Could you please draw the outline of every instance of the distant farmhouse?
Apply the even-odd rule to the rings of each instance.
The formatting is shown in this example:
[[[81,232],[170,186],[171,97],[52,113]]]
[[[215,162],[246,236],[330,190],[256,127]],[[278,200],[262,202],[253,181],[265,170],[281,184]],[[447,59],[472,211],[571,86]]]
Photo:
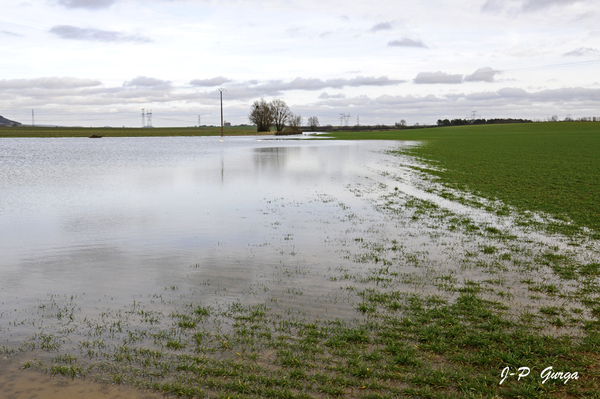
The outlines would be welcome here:
[[[4,127],[5,126],[21,126],[21,123],[10,120],[0,116],[0,126]]]

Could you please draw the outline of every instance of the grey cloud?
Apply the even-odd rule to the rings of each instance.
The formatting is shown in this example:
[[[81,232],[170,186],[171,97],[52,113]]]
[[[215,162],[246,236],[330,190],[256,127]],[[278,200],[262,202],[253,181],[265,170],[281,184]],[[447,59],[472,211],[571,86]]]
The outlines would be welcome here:
[[[487,0],[482,7],[482,11],[487,12],[499,12],[505,10],[512,12],[533,12],[542,10],[556,6],[566,6],[577,3],[582,0],[506,0]]]
[[[496,91],[489,91],[466,94],[463,93],[446,95],[445,97],[454,101],[463,99],[480,102],[487,102],[499,100],[505,100],[511,102],[525,102],[529,104],[538,102],[543,103],[563,103],[573,101],[582,102],[587,101],[600,102],[600,89],[591,89],[578,87],[572,88],[550,89],[542,90],[534,92],[529,92],[520,88],[505,87]]]
[[[332,98],[321,101],[316,104],[321,105],[326,105],[329,107],[341,107],[360,106],[362,111],[375,104],[374,100],[364,95],[359,96],[348,98]]]
[[[388,22],[383,22],[375,25],[370,29],[371,32],[375,32],[383,30],[391,30],[392,28],[392,24]]]
[[[523,11],[536,11],[540,10],[554,6],[559,6],[570,5],[575,3],[580,0],[524,0],[522,7]]]
[[[376,77],[369,77],[360,76],[350,79],[339,78],[335,79],[329,79],[303,78],[299,77],[290,81],[276,80],[260,82],[254,80],[227,85],[227,97],[232,99],[245,100],[255,98],[274,96],[281,96],[285,91],[296,90],[303,90],[307,91],[322,90],[326,88],[339,89],[346,87],[375,86],[391,86],[400,84],[406,82],[403,80],[398,80],[390,79],[386,76]]]
[[[482,11],[487,12],[497,12],[502,10],[504,6],[504,2],[500,0],[487,0],[483,5],[481,9]]]
[[[594,48],[585,47],[581,47],[577,49],[563,54],[565,56],[596,56],[600,55],[600,51]]]
[[[529,96],[529,94],[526,90],[519,88],[502,88],[497,92],[500,97],[509,98],[525,98]]]
[[[213,78],[207,79],[197,79],[190,81],[190,85],[197,86],[212,87],[221,85],[225,83],[231,82],[231,80],[222,76],[218,76]]]
[[[545,90],[529,94],[528,97],[536,101],[541,101],[545,102],[552,101],[589,101],[600,102],[600,89],[590,89],[577,87],[575,88],[565,88],[549,90]]]
[[[499,90],[441,95],[384,95],[374,98],[363,96],[340,98],[336,95],[328,96],[309,104],[289,104],[294,111],[306,115],[317,115],[322,123],[336,123],[339,113],[346,112],[353,106],[352,116],[359,115],[362,124],[384,123],[389,124],[402,118],[410,122],[433,123],[440,118],[462,117],[475,109],[485,118],[498,117],[513,117],[540,118],[557,113],[557,108],[564,114],[570,113],[574,116],[596,116],[600,100],[600,88],[586,88],[576,87],[547,90],[522,89],[515,87],[505,87]],[[102,86],[96,81],[83,79],[65,78],[40,78],[45,79],[67,79],[59,89],[56,82],[27,80],[28,86],[22,80],[17,84],[16,80],[0,80],[0,108],[11,114],[16,114],[34,106],[38,109],[69,110],[69,116],[77,118],[76,114],[93,109],[99,111],[122,107],[132,110],[136,124],[140,108],[155,103],[152,107],[155,111],[161,104],[166,104],[165,109],[176,103],[178,109],[189,115],[191,121],[195,121],[198,105],[204,105],[215,111],[215,121],[218,120],[218,93],[214,90],[199,90],[188,86],[174,87],[146,86],[142,85],[109,87]],[[228,100],[243,99],[239,101],[231,101],[229,119],[246,123],[247,112],[257,92],[247,83],[229,86],[227,92]],[[6,84],[15,90],[3,90]],[[46,87],[57,87],[50,91]]]
[[[431,94],[424,96],[418,96],[408,95],[404,96],[398,95],[400,96],[383,95],[376,98],[376,101],[382,104],[391,105],[401,105],[421,103],[439,102],[443,100]]]
[[[499,73],[499,72],[489,67],[484,67],[476,70],[473,74],[465,76],[464,81],[477,81],[490,82],[494,82],[494,76]]]
[[[57,3],[67,8],[75,8],[92,9],[90,10],[97,9],[108,8],[118,0],[59,0]]]
[[[23,35],[21,34],[16,33],[8,31],[2,30],[1,29],[0,34],[9,35],[7,36],[23,37]]]
[[[291,81],[287,82],[276,80],[249,86],[247,89],[260,95],[280,95],[283,91],[294,90],[305,90],[309,91],[316,90],[320,90],[328,88],[340,89],[344,87],[377,86],[388,86],[400,84],[406,81],[400,80],[389,79],[385,76],[377,77],[367,77],[360,76],[350,79],[336,78],[338,79],[327,79],[325,80],[313,78],[296,78]]]
[[[170,86],[171,82],[158,79],[144,76],[139,76],[124,83],[123,86],[126,87],[163,87]]]
[[[418,73],[416,77],[413,81],[417,84],[457,84],[462,83],[462,75],[456,74],[453,75],[444,73],[440,71],[436,72],[422,72]]]
[[[279,90],[318,90],[329,87],[330,88],[342,88],[348,86],[352,87],[365,86],[384,86],[395,85],[406,82],[403,80],[398,80],[388,79],[387,76],[375,77],[367,77],[360,76],[350,79],[345,79],[341,78],[335,79],[328,79],[324,80],[313,78],[296,78],[290,82],[284,83],[280,81],[272,81],[265,84],[265,87],[270,86]]]
[[[58,89],[67,89],[98,86],[102,84],[99,80],[83,79],[68,77],[41,77],[43,78],[25,79],[8,79],[0,80],[0,89],[27,89],[36,88],[57,90]]]
[[[345,94],[341,93],[333,95],[331,95],[326,92],[322,92],[318,97],[320,99],[336,99],[345,98],[346,96]]]
[[[128,35],[120,32],[78,27],[67,25],[52,26],[52,28],[48,31],[64,39],[77,40],[92,41],[115,42],[136,42],[143,43],[152,41],[152,39],[143,36],[135,35]]]
[[[408,38],[401,38],[403,39],[390,41],[387,45],[390,47],[411,47],[424,48],[428,48],[421,40],[417,40]]]
[[[296,37],[302,34],[306,29],[305,27],[297,26],[292,26],[294,27],[287,28],[285,31],[286,34],[291,37]]]

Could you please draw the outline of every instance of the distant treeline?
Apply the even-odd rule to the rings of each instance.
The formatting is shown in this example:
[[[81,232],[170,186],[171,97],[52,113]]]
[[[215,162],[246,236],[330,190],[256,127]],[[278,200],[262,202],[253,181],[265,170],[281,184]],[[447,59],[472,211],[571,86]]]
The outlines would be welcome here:
[[[524,119],[503,118],[485,119],[462,119],[459,118],[451,120],[447,119],[442,120],[438,118],[437,125],[440,126],[448,126],[471,125],[496,124],[523,123],[532,123],[532,120]]]

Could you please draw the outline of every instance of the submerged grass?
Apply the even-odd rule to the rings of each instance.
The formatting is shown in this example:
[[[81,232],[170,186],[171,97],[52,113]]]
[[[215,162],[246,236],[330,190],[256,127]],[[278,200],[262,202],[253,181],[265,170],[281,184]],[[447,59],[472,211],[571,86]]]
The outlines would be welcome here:
[[[350,132],[336,133],[330,137],[355,140],[361,139],[414,140],[426,141],[426,145],[410,148],[406,153],[421,158],[436,168],[426,171],[448,186],[473,193],[491,199],[498,199],[521,210],[542,212],[564,222],[572,221],[574,224],[556,223],[551,228],[562,233],[571,234],[578,232],[580,227],[588,227],[596,232],[596,239],[600,238],[600,150],[600,122],[560,122],[473,126],[463,126],[429,129],[404,130],[384,132]]]
[[[23,363],[22,367],[36,369],[70,378],[85,377],[112,384],[126,384],[179,397],[192,398],[217,397],[282,398],[353,397],[365,398],[402,397],[452,398],[459,397],[487,398],[504,397],[597,397],[600,387],[600,334],[591,327],[577,341],[567,336],[556,337],[545,335],[542,326],[530,317],[515,321],[506,316],[507,307],[501,303],[484,299],[476,293],[461,293],[451,302],[438,296],[426,296],[390,290],[386,291],[371,288],[358,293],[371,310],[367,316],[353,321],[306,321],[285,319],[263,304],[249,306],[237,302],[215,315],[228,330],[220,332],[194,311],[195,304],[179,308],[171,326],[152,327],[154,341],[147,339],[134,343],[120,340],[121,335],[112,337],[110,345],[99,347],[95,356],[89,357],[86,347],[81,345],[77,355],[59,354],[43,361]],[[183,316],[198,321],[194,328],[173,328]],[[520,367],[527,367],[531,374],[519,380],[516,373]],[[552,317],[560,312],[555,309],[545,309]],[[121,334],[140,334],[126,328]]]

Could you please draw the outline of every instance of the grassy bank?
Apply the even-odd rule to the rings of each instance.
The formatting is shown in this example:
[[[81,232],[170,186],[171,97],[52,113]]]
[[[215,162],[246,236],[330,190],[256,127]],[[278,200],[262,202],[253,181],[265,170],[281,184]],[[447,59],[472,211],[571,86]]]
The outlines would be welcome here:
[[[479,126],[462,126],[442,128],[384,132],[357,132],[339,133],[332,137],[351,140],[366,139],[423,140],[428,144],[410,150],[409,154],[422,158],[440,171],[428,171],[449,187],[471,192],[487,198],[500,200],[519,209],[544,212],[560,220],[572,220],[576,226],[554,226],[562,232],[572,232],[582,225],[600,233],[600,141],[600,123],[588,122],[563,122],[559,123],[539,123]]]
[[[108,137],[143,137],[166,136],[219,136],[221,133],[221,127],[206,127],[196,128],[192,127],[180,128],[100,128],[68,127],[25,127],[8,127],[0,128],[0,137],[89,137],[93,135]],[[245,127],[224,127],[224,135],[230,136],[245,135],[257,135],[256,127],[249,126]]]

